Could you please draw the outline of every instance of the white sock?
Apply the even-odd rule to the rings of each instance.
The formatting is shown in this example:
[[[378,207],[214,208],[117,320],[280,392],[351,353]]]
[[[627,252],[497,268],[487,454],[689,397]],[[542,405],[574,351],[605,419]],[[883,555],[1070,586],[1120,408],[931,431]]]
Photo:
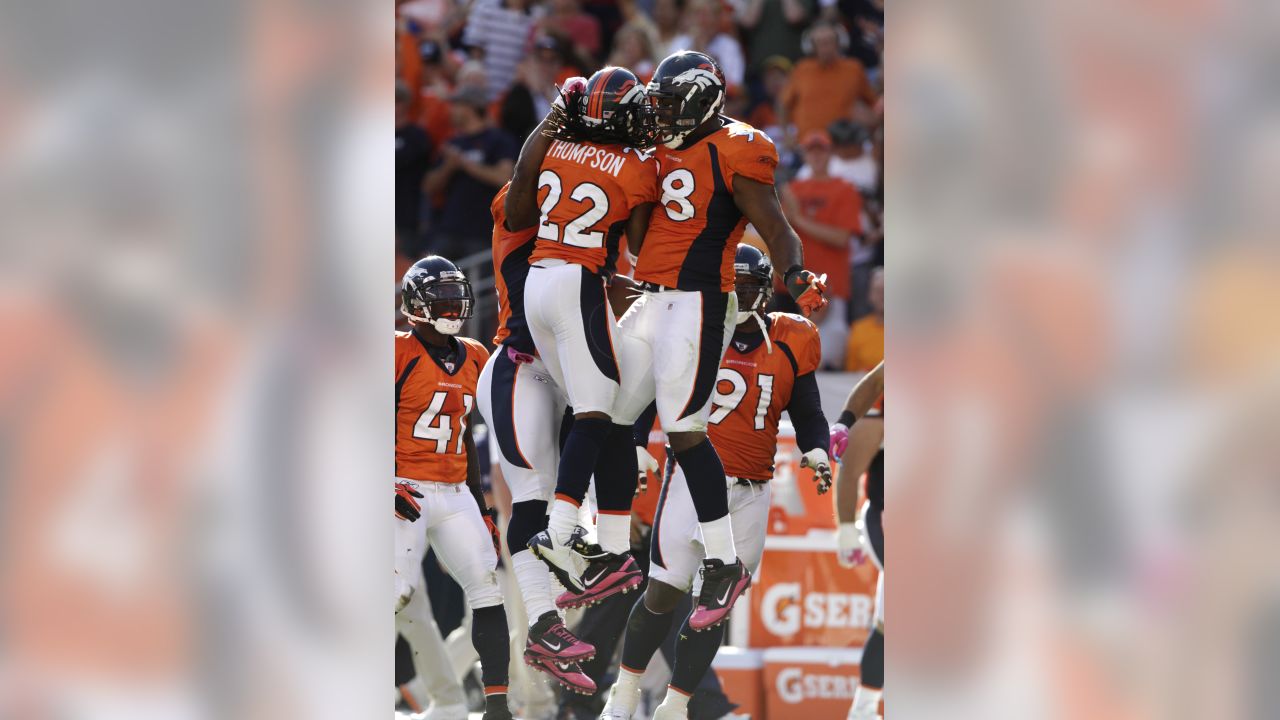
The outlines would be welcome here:
[[[609,702],[610,707],[625,709],[630,715],[636,711],[641,691],[641,681],[643,674],[634,673],[624,668],[619,668],[618,677],[611,691]]]
[[[512,564],[529,622],[531,626],[547,611],[553,611],[551,576],[545,564],[536,558],[530,550],[524,549],[512,555]]]
[[[601,547],[607,552],[617,554],[625,553],[630,550],[630,540],[631,518],[630,514],[616,514],[605,512],[601,512],[598,517],[598,541]]]
[[[719,560],[729,565],[738,559],[734,542],[730,516],[726,515],[720,518],[709,522],[699,523],[703,538],[703,542],[706,558]]]
[[[584,540],[588,543],[597,543],[597,535],[596,524],[593,520],[591,511],[586,501],[578,509],[578,515],[577,524],[585,530]]]
[[[553,502],[549,516],[548,527],[554,535],[554,539],[563,544],[567,544],[573,530],[578,524],[579,506],[557,497]]]
[[[846,720],[873,720],[878,717],[879,704],[882,694],[882,690],[860,685],[855,692],[854,698]]]
[[[687,708],[690,697],[672,687],[668,686],[666,694],[661,704],[663,706],[683,711],[687,715]]]

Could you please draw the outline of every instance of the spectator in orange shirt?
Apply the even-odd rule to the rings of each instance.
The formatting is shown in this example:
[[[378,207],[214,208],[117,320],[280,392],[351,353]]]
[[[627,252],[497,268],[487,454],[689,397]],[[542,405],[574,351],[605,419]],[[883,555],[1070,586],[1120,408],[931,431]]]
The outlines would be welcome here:
[[[844,343],[848,327],[847,305],[851,290],[850,252],[853,239],[861,230],[862,197],[851,184],[830,174],[829,169],[832,152],[832,141],[825,129],[808,133],[802,144],[808,175],[807,179],[796,179],[783,190],[783,206],[789,220],[801,239],[807,267],[819,274],[826,273],[828,305],[809,318],[818,326],[822,342],[822,366],[833,369],[841,366]]]
[[[856,321],[850,327],[844,369],[850,372],[865,372],[872,369],[884,359],[884,267],[877,267],[872,273],[870,283],[869,296],[872,312]]]
[[[879,99],[860,62],[843,56],[843,46],[847,44],[847,35],[841,26],[824,21],[813,25],[807,33],[809,51],[813,55],[796,63],[782,101],[784,127],[789,122],[795,126],[795,137],[803,138],[812,131],[827,128],[830,123],[841,118],[850,118],[868,126],[874,125],[876,121],[874,109]]]

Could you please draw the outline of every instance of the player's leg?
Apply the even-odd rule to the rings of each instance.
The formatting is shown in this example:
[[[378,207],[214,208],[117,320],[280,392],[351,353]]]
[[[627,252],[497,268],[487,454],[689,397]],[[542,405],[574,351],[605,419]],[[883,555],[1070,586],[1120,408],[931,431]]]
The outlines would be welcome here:
[[[433,713],[432,717],[464,719],[468,716],[464,690],[454,673],[446,647],[433,616],[427,592],[415,592],[404,609],[396,615],[396,630],[409,643],[416,675],[410,686],[420,686],[430,701],[429,712]]]
[[[734,603],[750,583],[750,575],[739,560],[729,517],[725,472],[717,452],[706,436],[707,420],[721,357],[730,339],[737,308],[734,293],[667,292],[659,295],[664,331],[655,337],[654,368],[658,417],[669,438],[677,463],[685,471],[706,553],[703,588],[691,617],[691,628],[701,630],[723,621]]]
[[[522,362],[502,351],[494,355],[479,381],[478,404],[496,442],[501,468],[512,497],[512,516],[505,531],[511,562],[530,625],[524,649],[524,661],[578,692],[594,692],[595,686],[575,664],[594,655],[594,647],[580,641],[567,630],[553,604],[553,588],[547,566],[537,559],[528,546],[529,541],[546,527],[546,512],[555,484],[555,472],[559,451],[559,432],[566,405],[559,389],[551,380],[541,360]]]
[[[486,527],[474,500],[464,487],[459,486],[455,490],[436,491],[433,496],[439,500],[441,517],[429,530],[429,539],[444,567],[462,588],[472,615],[471,640],[480,659],[482,679],[486,696],[485,720],[511,719],[507,703],[508,668],[509,656],[507,620],[495,569],[497,559]]]
[[[530,548],[547,563],[569,589],[579,592],[585,589],[580,579],[584,567],[572,557],[570,546],[572,533],[602,448],[612,431],[611,412],[621,376],[612,338],[617,330],[602,278],[575,264],[541,268],[533,265],[526,286],[526,301],[538,303],[539,330],[533,336],[546,364],[565,391],[575,419],[561,452],[555,494],[550,509],[547,531],[534,537]],[[553,354],[543,352],[549,343],[556,345]]]
[[[611,690],[603,718],[630,718],[635,711],[640,695],[640,681],[650,661],[668,635],[675,618],[675,610],[681,599],[691,588],[702,558],[701,548],[688,529],[695,526],[696,516],[683,474],[678,467],[663,486],[656,511],[650,548],[650,576],[644,595],[637,601],[630,614],[623,642],[622,657],[617,680]]]
[[[848,714],[848,720],[872,720],[879,717],[879,704],[883,693],[884,677],[883,596],[884,578],[884,551],[882,517],[881,511],[867,501],[862,507],[862,516],[872,548],[872,557],[880,571],[877,585],[876,606],[873,629],[864,647],[860,663],[860,681]]]
[[[693,631],[687,618],[679,633],[668,692],[654,714],[654,720],[685,717],[689,701],[710,667],[723,641],[724,625],[720,624],[703,631]],[[770,485],[762,483],[744,485],[736,482],[729,490],[730,519],[737,549],[748,573],[754,572],[760,565],[766,535],[770,502]],[[700,590],[695,580],[695,591]]]

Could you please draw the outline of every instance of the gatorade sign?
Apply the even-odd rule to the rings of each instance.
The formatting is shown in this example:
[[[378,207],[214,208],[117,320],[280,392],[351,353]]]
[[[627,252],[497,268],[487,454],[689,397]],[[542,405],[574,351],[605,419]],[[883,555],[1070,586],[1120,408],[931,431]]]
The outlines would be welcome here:
[[[816,646],[835,648],[861,646],[865,641],[873,624],[877,571],[870,562],[854,570],[839,567],[831,540],[811,537],[769,537],[758,576],[749,593],[750,617],[749,646],[756,647]]]

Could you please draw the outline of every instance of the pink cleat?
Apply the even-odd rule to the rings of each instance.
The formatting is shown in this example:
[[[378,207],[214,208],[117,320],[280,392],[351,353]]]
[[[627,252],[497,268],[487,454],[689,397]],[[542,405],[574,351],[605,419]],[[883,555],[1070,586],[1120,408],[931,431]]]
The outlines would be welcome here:
[[[588,560],[588,566],[581,579],[586,589],[579,593],[568,589],[556,599],[556,606],[563,609],[594,605],[618,593],[626,593],[639,587],[643,579],[643,574],[630,553],[614,554],[605,552],[597,545],[580,542],[574,547],[577,552]]]
[[[594,646],[580,640],[567,629],[554,611],[548,611],[542,615],[528,631],[525,654],[527,659],[531,657],[539,660],[567,662],[585,661],[594,657],[596,651]]]
[[[557,682],[569,690],[584,695],[592,695],[596,693],[597,687],[594,681],[584,673],[577,661],[566,662],[546,659],[531,655],[530,650],[526,649],[524,656],[525,662],[532,667],[547,674]]]
[[[718,560],[708,559],[703,561],[702,576],[702,589],[697,603],[688,621],[689,628],[699,632],[725,621],[735,602],[751,583],[751,575],[739,559],[729,566]]]

